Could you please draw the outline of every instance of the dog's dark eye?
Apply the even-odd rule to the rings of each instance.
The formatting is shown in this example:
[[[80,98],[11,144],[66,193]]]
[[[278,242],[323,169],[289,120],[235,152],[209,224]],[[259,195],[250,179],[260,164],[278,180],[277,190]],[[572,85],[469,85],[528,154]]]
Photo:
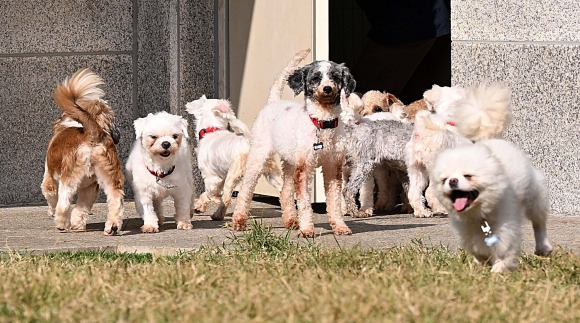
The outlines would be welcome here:
[[[448,178],[444,178],[441,180],[442,184],[446,184],[444,183],[446,182]]]
[[[379,106],[374,106],[373,111],[373,112],[377,113],[375,112],[382,112],[382,108]]]
[[[174,138],[176,140],[178,137],[177,133],[176,135],[175,133],[173,136],[173,140]]]
[[[474,176],[473,175],[467,174],[463,176],[465,177],[463,178],[470,179]]]
[[[150,137],[151,139],[155,140],[159,137],[151,135]]]

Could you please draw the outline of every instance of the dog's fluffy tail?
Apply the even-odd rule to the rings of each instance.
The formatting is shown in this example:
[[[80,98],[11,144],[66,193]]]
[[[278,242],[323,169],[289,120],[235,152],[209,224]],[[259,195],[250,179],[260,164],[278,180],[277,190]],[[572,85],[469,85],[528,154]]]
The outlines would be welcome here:
[[[287,78],[295,71],[298,66],[306,57],[310,53],[311,49],[306,49],[298,52],[294,56],[283,70],[279,75],[271,87],[267,103],[281,100],[282,94],[285,86],[287,82]]]
[[[512,117],[509,107],[511,100],[511,93],[507,87],[501,84],[483,84],[468,90],[465,97],[458,101],[457,108],[454,112],[452,118],[459,132],[466,137],[473,141],[478,141],[498,137],[504,132],[511,122]]]
[[[104,93],[98,86],[104,83],[99,76],[88,69],[83,69],[78,71],[69,79],[68,78],[58,86],[55,92],[55,100],[62,110],[75,120],[81,123],[86,132],[92,140],[98,140],[99,132],[99,126],[95,119],[97,115],[102,113],[103,105],[99,102]]]

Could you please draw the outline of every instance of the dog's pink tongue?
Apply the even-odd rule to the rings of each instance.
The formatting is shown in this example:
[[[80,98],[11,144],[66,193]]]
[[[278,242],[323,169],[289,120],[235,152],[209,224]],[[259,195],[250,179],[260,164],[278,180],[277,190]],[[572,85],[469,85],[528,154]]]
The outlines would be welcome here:
[[[468,198],[464,197],[460,197],[462,198],[458,198],[454,201],[454,205],[453,203],[455,209],[460,212],[463,211],[466,207],[468,203]]]

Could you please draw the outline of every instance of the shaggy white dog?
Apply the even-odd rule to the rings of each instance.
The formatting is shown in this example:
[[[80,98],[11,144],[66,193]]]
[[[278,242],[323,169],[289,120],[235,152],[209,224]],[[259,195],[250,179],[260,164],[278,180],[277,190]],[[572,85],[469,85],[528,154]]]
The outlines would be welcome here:
[[[205,183],[205,191],[195,203],[195,212],[204,213],[207,205],[211,201],[218,202],[219,206],[210,218],[214,220],[223,220],[226,212],[231,202],[232,192],[241,179],[250,148],[250,130],[242,121],[236,118],[229,101],[221,99],[207,99],[204,94],[202,97],[186,104],[186,111],[195,116],[197,138],[198,144],[196,148],[198,165]],[[271,185],[280,191],[282,186],[281,169],[271,157],[266,163],[264,170],[264,175]],[[228,127],[234,130],[229,132]]]
[[[137,211],[142,216],[144,223],[140,230],[148,233],[157,232],[164,221],[162,206],[163,199],[170,195],[173,199],[176,211],[175,220],[177,224],[177,229],[192,229],[190,218],[190,212],[194,198],[193,177],[191,165],[191,152],[188,142],[187,121],[181,117],[162,111],[134,121],[136,139],[126,164],[127,178],[131,184],[134,192]]]
[[[474,256],[479,263],[488,263],[492,265],[492,272],[501,272],[517,268],[521,237],[521,222],[524,216],[532,221],[536,240],[536,255],[549,255],[553,248],[547,238],[546,225],[549,203],[548,192],[544,177],[515,145],[502,139],[486,139],[494,136],[505,128],[509,122],[509,118],[501,118],[504,113],[502,104],[493,105],[488,102],[501,102],[493,99],[501,98],[503,93],[495,91],[490,95],[478,88],[469,92],[459,104],[453,117],[461,134],[474,141],[440,153],[430,174],[430,187],[434,188],[437,198],[449,213],[452,224],[459,235],[462,247]]]

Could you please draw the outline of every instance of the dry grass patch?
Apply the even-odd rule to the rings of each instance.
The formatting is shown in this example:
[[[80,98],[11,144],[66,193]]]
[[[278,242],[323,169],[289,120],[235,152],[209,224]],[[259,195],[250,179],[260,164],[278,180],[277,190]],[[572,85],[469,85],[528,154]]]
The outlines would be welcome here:
[[[149,255],[97,253],[63,253],[39,256],[9,254],[0,258],[0,321],[166,322],[184,319],[197,322],[249,321],[256,322],[329,322],[442,321],[465,322],[481,321],[532,322],[575,322],[580,318],[580,259],[575,255],[561,251],[548,259],[525,254],[521,259],[522,267],[516,272],[500,276],[489,274],[489,268],[476,266],[468,255],[451,251],[445,247],[425,247],[418,241],[412,245],[385,250],[327,249],[311,242],[295,243],[287,236],[277,236],[270,230],[255,224],[251,231],[230,241],[227,245],[206,247],[196,252],[172,257],[156,257]]]

